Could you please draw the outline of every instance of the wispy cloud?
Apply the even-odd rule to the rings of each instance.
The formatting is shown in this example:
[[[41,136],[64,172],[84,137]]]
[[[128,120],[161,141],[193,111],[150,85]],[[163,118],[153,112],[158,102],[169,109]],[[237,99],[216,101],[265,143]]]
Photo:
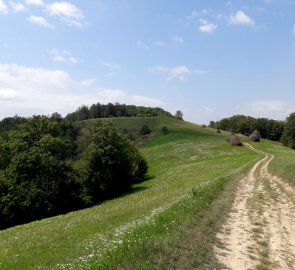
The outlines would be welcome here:
[[[165,42],[160,40],[159,41],[155,41],[154,44],[157,46],[161,46],[159,47],[165,46]]]
[[[5,101],[5,100],[8,101],[15,100],[19,98],[19,94],[16,90],[12,89],[0,89],[0,100]]]
[[[174,34],[171,38],[174,43],[180,44],[184,43],[184,39],[182,37],[175,35]]]
[[[4,14],[5,15],[9,14],[8,13],[8,8],[6,4],[1,0],[0,1],[0,13]]]
[[[57,49],[51,49],[50,51],[49,49],[49,54],[52,56],[54,61],[64,63],[76,64],[80,62],[72,55],[72,53],[67,50],[63,50],[61,51]]]
[[[25,5],[24,5],[21,3],[10,1],[9,4],[13,11],[17,13],[25,10]]]
[[[218,27],[219,26],[213,23],[209,23],[207,20],[201,19],[199,20],[201,25],[199,27],[199,31],[205,33],[211,33],[215,32],[215,31]]]
[[[153,67],[148,69],[149,72],[155,72],[166,73],[170,76],[166,79],[170,80],[175,79],[181,80],[185,80],[186,79],[188,75],[194,75],[192,74],[199,75],[204,73],[204,71],[200,70],[192,70],[185,66],[178,66],[170,68],[165,67],[161,66],[156,66],[158,67]]]
[[[144,42],[140,40],[139,39],[136,43],[136,45],[138,48],[146,50],[149,49],[149,46]]]
[[[44,6],[45,4],[43,0],[27,0],[24,2],[28,5],[39,6]]]
[[[208,14],[212,13],[212,10],[204,8],[205,9],[198,10],[200,11],[194,10],[192,11],[191,15],[186,18],[189,19],[189,20],[203,16],[210,15]]]
[[[55,26],[47,21],[46,19],[40,16],[35,16],[33,15],[29,17],[28,20],[30,22],[33,24],[39,25],[44,27],[51,28],[55,28]]]
[[[103,65],[103,66],[108,69],[109,73],[108,72],[107,76],[114,76],[116,73],[121,67],[120,65],[114,63],[106,62],[105,62],[101,64]]]
[[[236,14],[231,15],[229,19],[229,23],[235,25],[246,25],[253,26],[255,25],[255,21],[250,17],[243,11],[240,10],[235,13]]]
[[[250,115],[256,117],[263,117],[275,119],[279,119],[284,120],[291,112],[295,112],[295,101],[273,100],[261,100],[259,101],[254,101],[250,103],[239,106],[236,108],[237,112],[241,114]]]
[[[81,10],[76,6],[68,2],[53,2],[53,3],[46,5],[46,10],[48,14],[52,16],[56,16],[67,23],[68,24],[72,26],[81,27],[84,25],[84,16],[82,10]]]
[[[22,115],[43,114],[49,114],[55,111],[65,114],[71,112],[83,104],[89,105],[97,102],[104,103],[112,102],[131,103],[138,105],[159,105],[163,104],[160,99],[145,96],[131,95],[122,89],[118,88],[103,88],[94,84],[94,80],[79,81],[74,79],[66,72],[62,70],[50,70],[42,68],[34,68],[17,65],[4,64],[0,64],[0,72],[1,76],[0,85],[0,105],[1,107],[0,118],[10,116],[12,111],[16,114]]]

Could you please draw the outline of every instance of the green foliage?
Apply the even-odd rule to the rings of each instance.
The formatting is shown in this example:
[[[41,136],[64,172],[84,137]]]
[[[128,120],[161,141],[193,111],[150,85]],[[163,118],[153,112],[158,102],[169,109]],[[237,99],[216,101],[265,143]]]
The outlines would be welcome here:
[[[289,147],[295,149],[295,113],[291,113],[287,119],[286,120],[284,131],[281,139],[284,145]]]
[[[78,171],[80,175],[81,182],[83,189],[83,199],[87,205],[92,205],[105,199],[119,194],[129,189],[133,182],[143,180],[147,170],[147,163],[143,157],[128,138],[122,134],[109,122],[98,122],[90,131],[90,142],[83,155],[77,166]]]
[[[0,228],[4,228],[78,209],[87,206],[91,206],[96,203],[127,191],[133,183],[143,181],[148,168],[146,161],[130,140],[111,124],[107,122],[101,122],[92,128],[90,134],[84,143],[83,147],[76,150],[75,139],[79,140],[80,133],[89,133],[82,128],[77,138],[78,132],[69,121],[61,119],[60,115],[56,113],[49,117],[43,116],[35,116],[28,119],[14,130],[10,132],[7,141],[0,138]]]
[[[183,114],[181,110],[177,110],[175,114],[175,117],[179,120],[183,120]]]
[[[212,127],[223,130],[236,133],[240,133],[244,135],[249,136],[254,130],[258,130],[262,137],[263,138],[271,140],[276,141],[280,140],[284,128],[284,124],[282,121],[272,120],[264,118],[255,118],[248,116],[240,115],[236,115],[231,117],[222,119],[216,122],[212,121],[210,123],[210,127]]]
[[[161,129],[162,133],[165,135],[169,133],[169,130],[167,126],[163,126]]]
[[[116,103],[115,104],[109,103],[105,105],[98,103],[92,105],[88,107],[84,105],[78,108],[75,112],[71,113],[66,116],[67,119],[73,121],[79,121],[83,120],[99,118],[122,117],[152,117],[156,116],[169,117],[173,117],[170,113],[158,107],[155,108],[139,106],[132,105],[128,105]]]
[[[147,135],[151,133],[151,130],[148,125],[143,125],[140,130],[140,134],[143,135]]]
[[[10,157],[1,176],[0,217],[1,222],[0,227],[5,227],[23,223],[61,213],[75,209],[76,204],[73,195],[76,186],[72,180],[73,172],[67,161],[68,156],[71,152],[72,148],[71,142],[59,137],[63,133],[60,124],[45,117],[33,117],[15,131],[12,131],[6,144],[4,153]]]

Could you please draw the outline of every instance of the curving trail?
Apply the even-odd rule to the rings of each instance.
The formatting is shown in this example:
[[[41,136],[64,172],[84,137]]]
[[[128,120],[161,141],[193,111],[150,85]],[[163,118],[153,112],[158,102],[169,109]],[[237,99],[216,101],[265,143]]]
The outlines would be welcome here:
[[[232,208],[229,216],[221,231],[217,235],[219,242],[215,249],[216,256],[223,265],[225,269],[241,270],[245,269],[280,269],[282,270],[295,269],[295,188],[290,186],[278,177],[271,175],[268,171],[268,166],[274,157],[257,149],[246,143],[244,145],[250,149],[264,156],[262,159],[255,164],[247,176],[240,181]]]

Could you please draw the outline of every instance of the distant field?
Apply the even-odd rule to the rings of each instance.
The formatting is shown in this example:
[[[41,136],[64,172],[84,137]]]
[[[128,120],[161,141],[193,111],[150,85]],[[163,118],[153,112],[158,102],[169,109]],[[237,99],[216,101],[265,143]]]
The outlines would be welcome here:
[[[156,136],[140,149],[149,162],[149,180],[134,186],[129,194],[103,203],[98,206],[8,229],[0,232],[0,269],[108,269],[107,265],[122,261],[120,254],[120,245],[130,249],[130,255],[143,240],[142,237],[164,237],[174,230],[173,224],[168,223],[173,219],[179,224],[179,218],[184,219],[193,213],[192,207],[204,208],[224,186],[229,178],[243,173],[260,157],[244,147],[233,147],[227,144],[223,134],[217,134],[215,130],[201,127],[193,124],[171,118],[117,118],[112,120],[116,126],[130,130],[136,133],[144,123],[149,125]],[[79,123],[79,127],[87,127],[97,120],[90,120]],[[167,126],[170,133],[164,136],[160,130],[162,126]],[[160,226],[152,230],[148,226],[153,223]],[[135,241],[129,243],[125,241],[129,237]],[[163,224],[167,225],[168,230],[163,232]],[[97,265],[96,261],[106,262],[100,266]],[[178,208],[182,203],[189,206]],[[188,203],[194,197],[193,203]],[[146,269],[150,267],[147,262]]]

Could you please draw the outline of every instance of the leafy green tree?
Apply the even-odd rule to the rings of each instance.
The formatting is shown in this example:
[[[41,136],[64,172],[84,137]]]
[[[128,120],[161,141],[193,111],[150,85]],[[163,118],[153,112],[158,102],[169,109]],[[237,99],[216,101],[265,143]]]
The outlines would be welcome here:
[[[283,133],[281,141],[282,141],[284,145],[292,148],[295,149],[295,113],[292,113],[288,116],[290,117],[287,117],[284,130]]]
[[[74,181],[73,172],[67,160],[70,146],[70,149],[72,144],[59,136],[62,130],[59,122],[54,121],[46,117],[33,117],[26,123],[20,126],[17,130],[10,133],[6,148],[10,155],[9,163],[1,173],[0,208],[0,227],[5,227],[23,223],[69,211],[77,208],[78,202],[75,198],[78,186]]]
[[[211,128],[215,128],[216,123],[214,121],[210,121],[208,126]]]
[[[5,169],[8,165],[10,160],[10,156],[8,147],[7,145],[1,137],[0,138],[0,170],[1,170]]]
[[[81,183],[83,190],[83,199],[86,205],[92,205],[103,200],[117,195],[128,190],[135,181],[143,180],[147,170],[147,163],[143,157],[128,138],[117,130],[110,122],[101,121],[90,130],[90,142],[83,155],[82,159],[77,162],[76,167],[80,175]]]

